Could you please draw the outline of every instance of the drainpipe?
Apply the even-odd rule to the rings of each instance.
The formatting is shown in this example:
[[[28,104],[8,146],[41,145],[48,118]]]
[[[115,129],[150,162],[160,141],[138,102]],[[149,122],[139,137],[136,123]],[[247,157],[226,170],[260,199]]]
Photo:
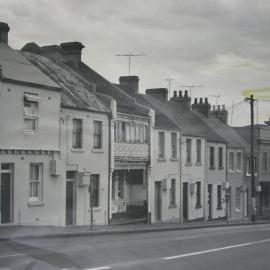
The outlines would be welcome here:
[[[108,225],[110,225],[110,213],[111,209],[110,205],[111,197],[111,184],[110,186],[111,180],[111,135],[112,119],[112,115],[109,115],[109,146],[108,163],[109,170],[108,175],[108,212]]]
[[[179,168],[180,185],[180,205],[179,209],[180,213],[180,223],[183,223],[183,210],[182,193],[182,133],[180,130],[179,147],[179,163],[180,163],[178,168]]]
[[[204,218],[206,222],[208,219],[209,214],[208,211],[208,173],[207,175],[208,169],[208,149],[207,140],[208,139],[204,138],[205,140],[204,163],[204,205]]]

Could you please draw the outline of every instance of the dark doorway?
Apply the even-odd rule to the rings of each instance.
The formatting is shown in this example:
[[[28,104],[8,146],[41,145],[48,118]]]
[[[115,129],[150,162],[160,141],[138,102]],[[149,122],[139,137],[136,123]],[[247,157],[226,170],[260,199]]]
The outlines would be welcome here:
[[[74,197],[74,182],[72,181],[67,181],[66,184],[66,225],[71,225],[75,224],[75,220]]]
[[[212,219],[212,184],[208,184],[208,219]]]
[[[12,189],[11,182],[11,173],[9,172],[2,172],[1,175],[1,219],[1,223],[8,223],[12,221],[11,208],[11,201],[12,197],[11,193]]]
[[[160,221],[161,219],[161,213],[162,215],[161,207],[162,205],[161,198],[162,200],[161,195],[161,182],[155,182],[155,220]]]
[[[183,218],[184,220],[188,220],[188,183],[183,183]]]

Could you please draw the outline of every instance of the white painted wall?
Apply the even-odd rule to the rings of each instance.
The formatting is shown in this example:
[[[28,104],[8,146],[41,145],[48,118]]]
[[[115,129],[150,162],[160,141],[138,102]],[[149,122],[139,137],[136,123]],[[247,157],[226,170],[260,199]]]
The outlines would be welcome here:
[[[160,181],[163,179],[167,179],[167,189],[162,191],[161,199],[162,203],[161,217],[161,221],[180,221],[180,158],[179,143],[180,135],[179,131],[172,130],[156,129],[154,127],[153,134],[153,157],[152,164],[153,164],[150,181],[150,192],[151,196],[150,200],[151,210],[151,222],[156,223],[155,216],[155,182]],[[158,135],[159,131],[165,132],[165,159],[163,160],[158,159]],[[176,179],[176,206],[170,206],[169,201],[170,187],[171,179]],[[171,159],[171,132],[177,132],[177,155],[177,159]]]

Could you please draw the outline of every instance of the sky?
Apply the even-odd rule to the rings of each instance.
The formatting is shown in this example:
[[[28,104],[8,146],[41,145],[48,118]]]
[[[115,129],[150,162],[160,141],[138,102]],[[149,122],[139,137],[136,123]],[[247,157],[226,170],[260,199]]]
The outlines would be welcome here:
[[[250,110],[248,102],[238,103],[244,100],[243,91],[247,89],[258,89],[270,87],[270,52],[269,48],[270,40],[270,1],[264,0],[163,0],[55,0],[0,0],[0,20],[10,24],[9,45],[15,49],[21,49],[26,42],[34,42],[41,46],[73,41],[81,41],[85,46],[82,56],[83,61],[107,79],[115,83],[119,81],[119,76],[128,75],[128,57],[119,57],[115,54],[126,54],[130,52],[136,54],[145,54],[145,56],[131,58],[131,75],[137,75],[140,79],[140,92],[144,92],[146,88],[169,87],[167,78],[172,78],[170,90],[187,90],[181,85],[202,85],[203,87],[192,87],[192,97],[208,97],[212,105],[225,104],[229,112],[229,123],[235,126],[250,124]],[[255,123],[262,123],[270,117],[270,101],[260,99],[255,108]]]

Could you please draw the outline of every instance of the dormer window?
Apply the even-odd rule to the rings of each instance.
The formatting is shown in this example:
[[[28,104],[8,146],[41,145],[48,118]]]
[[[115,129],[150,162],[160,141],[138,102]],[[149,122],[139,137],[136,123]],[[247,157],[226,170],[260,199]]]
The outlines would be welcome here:
[[[39,99],[38,95],[30,94],[24,94],[24,130],[27,131],[33,132],[37,132],[38,127],[39,107],[39,103],[40,97]]]

